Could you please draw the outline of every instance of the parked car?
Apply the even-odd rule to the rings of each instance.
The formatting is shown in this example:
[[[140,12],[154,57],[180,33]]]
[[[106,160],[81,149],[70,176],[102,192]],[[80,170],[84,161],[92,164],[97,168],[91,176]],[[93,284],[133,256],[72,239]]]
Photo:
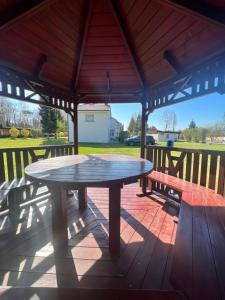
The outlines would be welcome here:
[[[131,146],[140,145],[141,137],[139,136],[133,136],[131,137],[130,137],[125,140],[125,144],[129,146]],[[146,145],[154,145],[155,143],[155,138],[154,140],[153,136],[148,135],[147,137],[146,135]]]

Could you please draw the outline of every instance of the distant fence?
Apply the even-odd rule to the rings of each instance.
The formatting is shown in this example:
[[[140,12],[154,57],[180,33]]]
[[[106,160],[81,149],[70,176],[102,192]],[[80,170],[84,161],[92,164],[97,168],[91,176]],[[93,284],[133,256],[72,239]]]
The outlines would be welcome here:
[[[181,178],[190,182],[196,183],[214,190],[219,194],[224,195],[225,185],[225,151],[198,150],[194,149],[172,148],[165,147],[159,146],[146,146],[146,158],[153,162],[155,170],[177,177]]]
[[[43,146],[36,147],[16,148],[8,148],[0,149],[0,182],[7,180],[12,180],[15,178],[19,178],[24,176],[24,170],[27,165],[33,162],[35,162],[41,159],[45,159],[53,157],[69,155],[74,154],[74,145],[70,144],[65,145]]]

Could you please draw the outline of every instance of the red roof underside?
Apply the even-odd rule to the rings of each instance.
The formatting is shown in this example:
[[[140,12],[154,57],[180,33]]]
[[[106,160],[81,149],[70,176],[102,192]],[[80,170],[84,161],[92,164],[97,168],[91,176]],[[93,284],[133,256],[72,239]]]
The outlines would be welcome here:
[[[109,0],[94,0],[90,8],[88,27],[85,39],[83,39],[84,32],[86,0],[75,1],[71,0],[45,0],[43,6],[0,29],[0,55],[2,64],[10,65],[31,75],[35,72],[41,54],[47,55],[47,61],[40,74],[40,79],[70,90],[75,88],[77,92],[84,91],[94,92],[103,91],[138,91],[142,90],[141,77],[146,87],[150,87],[173,77],[177,73],[164,57],[164,51],[170,51],[183,70],[189,68],[225,50],[225,27],[209,22],[203,18],[171,5],[172,1],[150,0],[116,0],[125,28],[121,29]],[[0,1],[0,15],[5,14],[23,0],[10,1]],[[210,5],[215,8],[224,9],[225,1],[219,0],[215,1],[201,0],[201,4]],[[128,43],[135,55],[134,59],[122,33],[124,29],[130,39]]]
[[[141,87],[133,67],[131,57],[130,57],[123,38],[120,31],[118,24],[107,1],[98,0],[94,2],[90,19],[85,46],[84,55],[82,61],[78,86],[78,90],[106,90],[109,83],[110,89],[130,89],[131,87],[135,90]]]

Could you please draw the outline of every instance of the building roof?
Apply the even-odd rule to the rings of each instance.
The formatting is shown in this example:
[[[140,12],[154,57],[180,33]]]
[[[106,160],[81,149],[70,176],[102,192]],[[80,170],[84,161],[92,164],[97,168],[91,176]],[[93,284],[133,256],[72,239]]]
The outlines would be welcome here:
[[[150,89],[179,76],[184,72],[208,60],[225,51],[225,0],[198,0],[194,1],[162,0],[138,0],[134,1],[116,0],[82,0],[78,1],[66,0],[44,0],[28,1],[20,0],[0,1],[0,35],[1,45],[0,49],[1,65],[23,73],[31,78],[40,79],[43,85],[36,85],[36,89],[45,91],[49,94],[49,83],[63,90],[69,95],[75,92],[77,96],[83,95],[82,101],[92,101],[93,97],[97,95],[96,101],[139,102],[143,90],[147,93]],[[110,98],[106,95],[110,91]]]
[[[100,103],[98,104],[80,104],[78,107],[78,111],[111,111],[111,109],[110,105]]]
[[[116,119],[117,118],[111,117],[111,121],[112,121],[116,123],[120,126],[123,127],[123,124]]]
[[[175,134],[179,134],[182,132],[178,131],[171,131],[165,130],[167,131],[159,130],[151,130],[147,132],[149,133],[147,134],[151,134],[164,133],[162,134],[166,133],[164,134],[170,133]]]

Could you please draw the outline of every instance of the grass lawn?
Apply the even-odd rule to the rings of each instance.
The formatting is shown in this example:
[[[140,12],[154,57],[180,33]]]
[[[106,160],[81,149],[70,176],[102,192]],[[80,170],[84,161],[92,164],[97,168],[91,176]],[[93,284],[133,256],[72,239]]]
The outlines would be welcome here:
[[[79,149],[79,154],[88,154],[92,153],[97,154],[105,153],[116,154],[139,155],[140,151],[139,147],[129,147],[122,144],[107,144],[81,143]],[[58,144],[56,145],[68,143],[65,138],[58,139],[50,138],[51,139],[43,138],[28,138],[26,139],[22,138],[18,138],[14,140],[10,138],[0,138],[0,148],[24,147],[35,146],[51,145]],[[198,143],[176,142],[174,146],[182,148],[201,149],[216,150],[225,151],[225,145],[218,145]],[[162,145],[166,145],[163,142]]]

